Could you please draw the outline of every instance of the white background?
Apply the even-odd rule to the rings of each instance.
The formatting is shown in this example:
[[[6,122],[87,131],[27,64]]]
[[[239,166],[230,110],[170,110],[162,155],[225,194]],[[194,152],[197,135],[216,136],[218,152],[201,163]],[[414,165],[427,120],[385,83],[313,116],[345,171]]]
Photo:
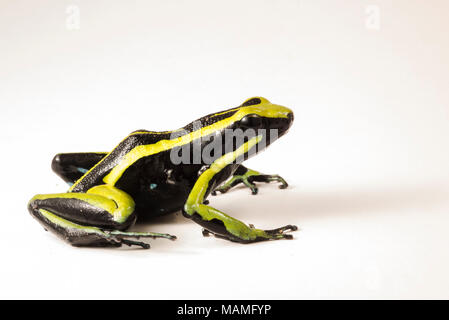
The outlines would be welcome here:
[[[448,1],[377,0],[191,1],[18,1],[0,0],[0,123],[1,163],[0,298],[151,298],[164,299],[211,298],[275,298],[449,298],[449,38]],[[263,185],[256,197],[243,187],[210,200],[213,206],[259,228],[271,228],[291,223],[300,226],[294,240],[242,245],[202,236],[200,227],[176,214],[134,229],[177,234],[178,241],[152,240],[152,249],[81,249],[71,247],[46,231],[27,213],[26,204],[34,194],[64,192],[68,187],[49,170],[54,153],[78,151],[109,151],[127,134],[135,129],[161,130],[176,129],[201,116],[234,106],[257,94],[295,111],[295,122],[289,133],[267,150],[247,162],[248,167],[268,173],[278,173],[289,181],[291,188],[282,191],[274,185]],[[72,5],[79,9],[79,30],[75,11]]]

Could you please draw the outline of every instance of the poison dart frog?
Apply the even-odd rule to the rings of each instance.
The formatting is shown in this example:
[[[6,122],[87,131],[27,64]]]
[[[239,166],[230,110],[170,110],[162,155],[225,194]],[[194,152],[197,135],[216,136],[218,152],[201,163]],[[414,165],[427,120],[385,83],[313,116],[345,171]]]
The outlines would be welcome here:
[[[242,166],[242,161],[262,150],[287,132],[293,122],[293,112],[288,108],[274,104],[261,97],[252,97],[237,107],[205,116],[178,130],[158,132],[143,130],[132,132],[110,152],[68,153],[57,154],[52,161],[52,170],[71,186],[66,193],[36,195],[28,202],[28,210],[43,226],[74,246],[111,247],[130,246],[151,247],[140,238],[162,238],[174,240],[175,236],[163,233],[125,231],[134,224],[138,216],[152,217],[179,211],[185,216],[203,227],[203,235],[212,235],[235,242],[246,243],[276,239],[293,239],[288,232],[297,230],[297,226],[289,225],[270,230],[262,230],[246,224],[210,206],[206,198],[211,194],[225,193],[237,184],[244,184],[256,195],[258,190],[254,182],[280,182],[279,188],[287,188],[287,182],[278,175],[268,175]]]

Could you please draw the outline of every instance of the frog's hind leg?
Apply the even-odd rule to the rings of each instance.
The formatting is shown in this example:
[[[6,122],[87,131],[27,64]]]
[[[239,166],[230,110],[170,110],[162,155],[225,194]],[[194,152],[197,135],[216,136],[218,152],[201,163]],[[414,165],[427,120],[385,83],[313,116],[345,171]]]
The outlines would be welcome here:
[[[191,219],[204,228],[203,235],[213,234],[217,237],[240,243],[249,243],[267,240],[287,239],[291,239],[294,237],[287,232],[299,230],[295,225],[287,225],[279,228],[268,230],[257,229],[252,225],[248,225],[204,203],[206,197],[209,189],[213,188],[216,175],[234,162],[240,156],[245,155],[258,141],[256,137],[246,142],[234,152],[226,154],[216,160],[200,175],[193,188],[186,202],[182,211],[184,216]]]
[[[67,183],[71,185],[77,181],[80,178],[108,154],[105,152],[100,152],[96,153],[91,152],[87,153],[62,153],[58,154],[53,158],[51,166],[53,171]]]
[[[133,199],[126,193],[114,187],[104,185],[92,188],[86,193],[68,193],[44,195],[37,195],[30,201],[28,207],[30,212],[46,229],[51,231],[74,246],[86,246],[119,247],[123,244],[128,245],[136,245],[149,249],[148,243],[132,240],[146,237],[174,239],[176,237],[166,234],[147,232],[128,232],[122,231],[134,223],[135,219]]]
[[[259,192],[254,182],[263,182],[267,183],[275,181],[281,183],[279,188],[284,189],[288,187],[288,183],[284,179],[278,175],[271,175],[263,174],[257,171],[249,169],[242,165],[239,165],[233,176],[226,182],[220,186],[215,189],[212,193],[212,195],[217,195],[217,192],[225,193],[235,186],[242,183],[246,186],[251,189],[253,195],[255,195]]]

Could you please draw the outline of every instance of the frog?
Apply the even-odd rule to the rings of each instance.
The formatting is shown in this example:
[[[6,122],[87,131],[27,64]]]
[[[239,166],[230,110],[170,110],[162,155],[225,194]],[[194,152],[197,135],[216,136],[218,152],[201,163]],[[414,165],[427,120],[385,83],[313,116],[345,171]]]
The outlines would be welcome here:
[[[136,246],[146,249],[151,248],[148,239],[164,239],[175,240],[176,236],[166,233],[129,231],[135,222],[142,217],[146,219],[178,212],[200,226],[204,235],[239,243],[251,243],[270,240],[293,239],[291,232],[299,229],[291,224],[268,230],[260,229],[232,217],[210,205],[208,196],[222,194],[241,184],[249,188],[254,196],[259,193],[255,182],[277,182],[282,190],[289,184],[278,174],[265,174],[245,167],[242,162],[264,150],[272,143],[287,133],[294,120],[293,110],[273,103],[262,97],[252,97],[237,106],[202,117],[179,129],[168,131],[135,130],[124,138],[115,148],[108,152],[89,152],[59,153],[54,156],[51,165],[52,170],[70,186],[66,193],[36,194],[28,203],[28,212],[44,227],[74,247],[107,247]],[[232,132],[231,139],[225,137]]]

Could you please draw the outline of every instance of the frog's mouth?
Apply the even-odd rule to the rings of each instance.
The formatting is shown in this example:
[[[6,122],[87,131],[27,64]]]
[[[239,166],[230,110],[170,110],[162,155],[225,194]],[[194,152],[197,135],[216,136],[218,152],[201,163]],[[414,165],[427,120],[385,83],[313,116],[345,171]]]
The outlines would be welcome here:
[[[264,124],[264,129],[257,130],[258,135],[262,135],[262,139],[257,145],[258,151],[262,151],[264,149],[272,143],[287,133],[293,122],[294,118],[293,113],[288,113],[287,117],[273,118],[265,118],[264,120],[265,126]]]
[[[293,112],[287,113],[287,117],[274,118],[270,118],[268,122],[267,128],[270,130],[277,130],[278,137],[280,137],[287,133],[289,129],[293,123],[294,119],[294,115]]]
[[[230,153],[239,153],[243,149],[245,150],[243,154],[238,155],[239,160],[243,156],[245,160],[263,150],[286,133],[290,127],[293,121],[293,113],[289,113],[286,117],[274,118],[262,118],[262,124],[259,129],[250,128],[246,128],[243,130],[240,128],[225,130],[222,136],[224,139],[222,155]]]
[[[236,154],[236,158],[245,160],[263,150],[269,145],[287,132],[293,121],[293,113],[281,117],[277,118],[259,117],[259,125],[257,127],[240,127],[236,125],[205,135],[204,134],[198,139],[193,142],[189,141],[171,149],[170,156],[171,161],[175,164],[183,163],[188,164],[196,163],[211,164],[220,157],[232,157]]]

